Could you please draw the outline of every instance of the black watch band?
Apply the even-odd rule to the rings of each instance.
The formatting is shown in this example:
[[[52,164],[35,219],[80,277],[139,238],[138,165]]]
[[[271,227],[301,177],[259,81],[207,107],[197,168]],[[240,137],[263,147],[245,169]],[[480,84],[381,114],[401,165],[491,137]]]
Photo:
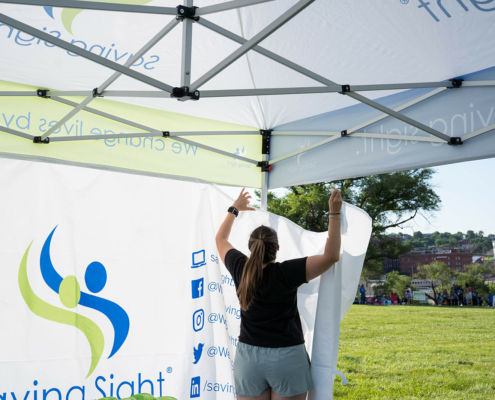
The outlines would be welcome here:
[[[239,212],[235,207],[231,206],[230,208],[229,206],[228,212],[233,214],[237,217],[239,213]]]

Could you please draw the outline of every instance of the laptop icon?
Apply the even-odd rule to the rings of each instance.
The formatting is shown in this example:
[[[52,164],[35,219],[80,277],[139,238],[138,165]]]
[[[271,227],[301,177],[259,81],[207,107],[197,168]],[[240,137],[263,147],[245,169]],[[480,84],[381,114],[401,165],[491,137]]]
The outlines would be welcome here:
[[[202,251],[194,252],[192,254],[192,260],[193,266],[192,264],[191,268],[197,268],[206,265],[205,258],[205,250],[200,250]]]

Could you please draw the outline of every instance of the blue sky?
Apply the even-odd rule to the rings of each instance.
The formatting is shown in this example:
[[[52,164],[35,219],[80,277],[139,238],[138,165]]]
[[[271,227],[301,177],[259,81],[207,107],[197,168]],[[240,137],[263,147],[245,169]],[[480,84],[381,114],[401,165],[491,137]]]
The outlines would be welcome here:
[[[401,232],[411,234],[418,230],[424,233],[430,233],[436,231],[454,233],[460,231],[465,233],[467,230],[482,231],[486,234],[495,234],[495,159],[490,159],[447,165],[434,168],[438,172],[434,175],[433,182],[436,193],[440,196],[442,203],[441,210],[429,216],[428,221],[420,216],[416,217],[413,222],[407,223],[407,227],[403,229],[395,228],[389,232]],[[230,196],[235,198],[239,194],[240,188],[220,186],[222,190]],[[284,193],[284,189],[275,190],[278,196]],[[250,187],[249,190],[254,198],[254,190]]]

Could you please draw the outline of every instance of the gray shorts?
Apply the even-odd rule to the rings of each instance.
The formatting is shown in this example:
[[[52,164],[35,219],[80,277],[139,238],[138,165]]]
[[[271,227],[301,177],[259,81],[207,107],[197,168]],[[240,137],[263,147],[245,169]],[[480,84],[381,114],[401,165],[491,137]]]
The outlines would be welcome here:
[[[282,397],[291,397],[313,389],[313,383],[309,358],[304,344],[288,347],[274,348],[260,347],[238,342],[234,363],[234,376],[237,395],[241,397],[256,397],[270,388],[278,395]]]

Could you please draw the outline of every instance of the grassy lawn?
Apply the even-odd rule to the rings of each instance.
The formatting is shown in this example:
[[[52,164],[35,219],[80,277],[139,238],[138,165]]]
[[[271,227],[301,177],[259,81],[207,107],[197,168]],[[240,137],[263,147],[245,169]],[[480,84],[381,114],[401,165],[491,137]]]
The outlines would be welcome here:
[[[481,400],[495,399],[495,310],[486,308],[409,306],[365,306],[353,305],[342,322],[338,368],[345,374],[349,381],[347,386],[341,386],[341,379],[337,376],[334,387],[334,397],[349,399],[429,399]]]

